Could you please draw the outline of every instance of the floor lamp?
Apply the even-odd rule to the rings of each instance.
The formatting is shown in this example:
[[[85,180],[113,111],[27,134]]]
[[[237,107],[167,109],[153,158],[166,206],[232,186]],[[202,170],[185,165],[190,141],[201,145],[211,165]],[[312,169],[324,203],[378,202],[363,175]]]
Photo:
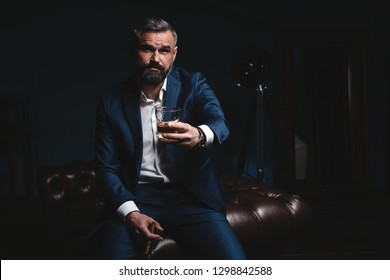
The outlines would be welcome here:
[[[253,90],[253,102],[251,102],[251,108],[249,112],[249,118],[245,132],[244,141],[240,153],[238,164],[238,172],[240,176],[244,173],[245,165],[249,151],[250,141],[253,136],[254,126],[255,128],[256,166],[256,180],[262,183],[265,181],[264,170],[264,142],[263,138],[264,128],[264,96],[266,88],[262,83],[269,66],[269,61],[270,61],[268,53],[264,48],[256,46],[251,47],[246,47],[241,49],[237,52],[237,56],[231,68],[231,75],[233,80],[238,87],[244,87]]]

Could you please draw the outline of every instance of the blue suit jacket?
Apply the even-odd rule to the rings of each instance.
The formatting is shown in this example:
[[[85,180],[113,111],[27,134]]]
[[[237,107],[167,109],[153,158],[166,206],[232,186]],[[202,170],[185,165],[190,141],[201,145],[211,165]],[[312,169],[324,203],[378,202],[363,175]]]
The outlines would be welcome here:
[[[134,190],[137,186],[141,166],[143,146],[140,107],[140,91],[137,85],[136,78],[134,75],[129,78],[103,95],[99,102],[96,119],[95,160],[97,184],[103,189],[109,202],[115,209],[126,201],[131,200],[137,201]],[[167,87],[163,103],[168,106],[178,106],[182,108],[181,121],[196,126],[203,124],[209,125],[215,136],[214,145],[218,145],[228,138],[229,130],[219,103],[213,91],[207,83],[203,75],[199,72],[189,73],[179,68],[173,68],[168,76]],[[172,166],[175,173],[175,178],[196,197],[209,207],[218,211],[224,212],[228,196],[227,190],[220,178],[212,161],[212,149],[199,148],[185,149],[169,144],[165,145],[167,159]]]

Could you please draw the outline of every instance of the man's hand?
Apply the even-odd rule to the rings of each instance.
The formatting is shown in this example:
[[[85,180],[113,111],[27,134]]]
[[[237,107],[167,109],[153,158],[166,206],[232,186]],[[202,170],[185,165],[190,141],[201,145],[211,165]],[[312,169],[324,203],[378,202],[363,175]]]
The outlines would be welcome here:
[[[164,238],[159,235],[154,233],[153,234],[150,230],[150,226],[154,223],[155,223],[155,228],[161,231],[163,231],[163,229],[159,223],[152,218],[148,216],[137,211],[133,211],[126,216],[126,221],[132,226],[133,226],[137,234],[143,233],[148,239],[155,239],[159,241],[160,241]]]
[[[173,144],[186,148],[192,148],[198,145],[199,140],[200,136],[199,132],[197,128],[192,126],[187,123],[181,122],[169,122],[169,128],[174,131],[176,132],[172,133],[163,133],[163,139],[160,139],[161,142]]]

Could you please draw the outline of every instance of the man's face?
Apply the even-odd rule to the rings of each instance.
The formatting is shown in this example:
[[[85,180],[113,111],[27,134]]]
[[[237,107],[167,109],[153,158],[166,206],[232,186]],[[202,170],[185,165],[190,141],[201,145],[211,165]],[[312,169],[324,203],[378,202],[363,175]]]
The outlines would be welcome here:
[[[169,30],[164,32],[146,32],[141,34],[137,51],[136,62],[137,69],[142,80],[145,84],[156,85],[162,83],[172,67],[177,51],[177,47],[174,42],[174,38]]]

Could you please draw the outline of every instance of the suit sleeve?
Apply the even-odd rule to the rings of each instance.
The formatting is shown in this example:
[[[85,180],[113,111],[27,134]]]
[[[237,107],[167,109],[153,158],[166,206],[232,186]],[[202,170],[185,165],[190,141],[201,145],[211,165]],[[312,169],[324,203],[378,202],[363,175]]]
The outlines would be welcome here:
[[[212,89],[206,81],[205,77],[200,73],[196,73],[194,77],[195,92],[198,118],[200,123],[196,125],[206,125],[213,131],[214,135],[214,145],[221,144],[228,138],[230,132],[228,124],[225,118],[224,113],[221,107],[220,103]]]
[[[109,115],[104,97],[102,97],[99,102],[96,115],[95,147],[95,168],[96,178],[98,186],[102,188],[109,203],[116,209],[121,205],[127,201],[135,200],[134,196],[125,185],[123,180],[123,176],[120,163],[119,154],[120,153],[117,141],[113,132],[113,128],[109,120]]]

